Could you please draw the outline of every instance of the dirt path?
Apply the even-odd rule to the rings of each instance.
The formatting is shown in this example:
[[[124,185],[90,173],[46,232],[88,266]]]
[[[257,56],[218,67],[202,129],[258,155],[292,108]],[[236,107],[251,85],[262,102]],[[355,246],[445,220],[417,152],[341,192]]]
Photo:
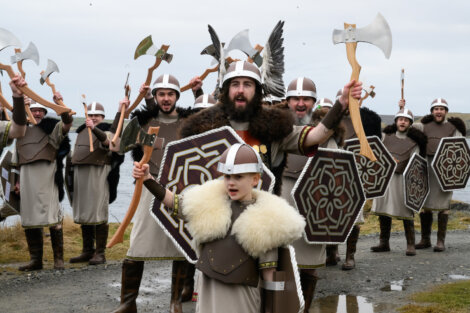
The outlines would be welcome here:
[[[459,275],[470,276],[470,230],[449,232],[447,238],[447,250],[443,253],[433,253],[431,249],[418,251],[418,255],[414,257],[404,256],[405,240],[403,233],[392,234],[391,243],[392,253],[371,253],[368,249],[378,241],[378,235],[362,236],[359,241],[356,257],[357,265],[356,271],[342,272],[339,266],[320,269],[319,274],[321,279],[317,285],[316,302],[319,307],[322,299],[328,299],[329,306],[340,307],[346,305],[340,303],[345,299],[330,297],[337,295],[349,295],[365,297],[367,300],[359,298],[359,310],[352,308],[346,313],[367,312],[393,312],[396,307],[406,304],[408,295],[432,285],[453,281],[451,275]],[[16,313],[69,312],[111,312],[119,304],[121,269],[119,262],[112,262],[107,265],[62,271],[47,270],[19,275],[6,272],[0,268],[0,312]],[[168,312],[170,284],[170,262],[146,262],[138,304],[139,312]],[[392,281],[399,285],[401,280],[404,291],[387,291]],[[194,303],[184,304],[184,313],[194,312]],[[336,309],[328,311],[325,305],[319,310],[312,308],[310,312],[336,312]],[[340,250],[344,256],[344,247],[340,247]]]

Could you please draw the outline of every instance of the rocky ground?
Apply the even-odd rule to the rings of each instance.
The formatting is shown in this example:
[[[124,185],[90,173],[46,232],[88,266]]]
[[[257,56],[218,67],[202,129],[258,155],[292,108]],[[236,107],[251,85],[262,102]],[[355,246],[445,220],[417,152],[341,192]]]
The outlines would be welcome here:
[[[470,230],[449,232],[447,238],[447,250],[442,253],[433,253],[432,249],[418,250],[417,257],[405,257],[405,239],[403,233],[392,234],[391,243],[392,253],[371,253],[368,249],[378,241],[378,235],[361,236],[356,256],[357,269],[347,272],[341,271],[340,266],[319,269],[320,280],[318,284],[315,303],[309,312],[345,312],[349,313],[364,312],[394,312],[396,308],[408,302],[408,295],[434,285],[449,282],[459,278],[470,278]],[[110,312],[119,305],[121,270],[119,262],[111,262],[106,265],[56,271],[48,269],[37,272],[19,274],[0,268],[0,312],[32,312],[36,313],[49,312]],[[170,275],[171,267],[169,261],[146,262],[138,304],[139,312],[168,312],[170,292]],[[187,303],[184,307],[184,313],[194,312],[194,303]],[[15,267],[19,264],[9,264],[2,267]],[[344,246],[339,249],[344,256]]]

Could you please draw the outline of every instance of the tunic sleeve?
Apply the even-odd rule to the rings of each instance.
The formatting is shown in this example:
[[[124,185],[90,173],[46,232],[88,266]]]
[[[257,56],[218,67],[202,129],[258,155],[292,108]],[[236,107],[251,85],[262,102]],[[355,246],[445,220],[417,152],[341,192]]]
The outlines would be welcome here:
[[[12,141],[8,139],[8,137],[9,132],[11,125],[11,121],[0,121],[0,136],[1,144],[0,149],[6,146]]]
[[[277,267],[278,255],[278,249],[274,248],[261,255],[259,258],[259,268],[262,269],[269,268],[273,268]]]
[[[63,140],[65,137],[65,135],[63,133],[63,123],[64,122],[60,121],[55,126],[53,130],[49,136],[49,144],[51,144],[55,149],[59,149],[60,144]]]

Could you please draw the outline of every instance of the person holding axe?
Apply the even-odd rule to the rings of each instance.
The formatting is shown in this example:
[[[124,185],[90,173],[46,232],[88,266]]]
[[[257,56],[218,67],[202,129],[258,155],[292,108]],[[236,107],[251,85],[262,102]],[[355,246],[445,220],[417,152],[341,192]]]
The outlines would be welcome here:
[[[54,269],[64,269],[63,252],[62,212],[59,204],[64,195],[62,170],[63,166],[62,161],[70,150],[70,141],[67,135],[74,120],[68,112],[61,113],[61,121],[46,117],[47,109],[39,103],[32,103],[30,108],[37,125],[27,127],[25,136],[17,140],[17,163],[20,169],[20,213],[22,226],[24,227],[31,259],[29,264],[19,267],[19,271],[28,271],[42,269],[43,243],[43,227],[49,227],[54,259]],[[63,97],[57,92],[54,96],[54,101],[59,102]]]
[[[81,254],[70,259],[70,263],[88,262],[91,266],[106,263],[105,251],[108,235],[108,205],[116,199],[120,165],[124,160],[124,156],[111,151],[110,146],[111,139],[116,131],[120,116],[121,108],[130,106],[127,97],[119,102],[119,109],[112,124],[103,122],[105,115],[104,106],[97,102],[93,102],[87,106],[88,116],[85,123],[77,128],[77,138],[71,160],[73,168],[73,194],[72,203],[74,222],[81,225],[83,244],[83,249]],[[87,129],[91,130],[92,135],[90,139]]]

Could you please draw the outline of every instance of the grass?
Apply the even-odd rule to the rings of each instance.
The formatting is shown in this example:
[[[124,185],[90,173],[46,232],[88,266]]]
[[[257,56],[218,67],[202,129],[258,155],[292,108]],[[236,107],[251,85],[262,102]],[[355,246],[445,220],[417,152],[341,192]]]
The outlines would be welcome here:
[[[4,227],[0,228],[0,264],[7,264],[2,268],[7,269],[12,268],[16,270],[16,266],[11,263],[29,262],[29,255],[24,230],[19,222],[11,227]],[[86,267],[87,263],[72,264],[68,263],[69,258],[79,255],[82,249],[82,240],[81,229],[79,225],[74,223],[70,216],[66,216],[63,223],[64,235],[64,259],[66,262],[66,268]],[[111,248],[106,250],[106,256],[107,260],[120,260],[124,258],[129,247],[129,240],[132,223],[126,231],[123,244],[118,244]],[[53,260],[52,248],[48,228],[44,228],[44,254],[43,259],[45,268],[52,268]],[[109,230],[109,240],[120,225],[116,223],[111,223]]]
[[[435,286],[428,291],[419,292],[414,294],[409,298],[416,303],[405,305],[398,310],[403,313],[466,313],[470,312],[470,280],[466,280],[453,283]]]

